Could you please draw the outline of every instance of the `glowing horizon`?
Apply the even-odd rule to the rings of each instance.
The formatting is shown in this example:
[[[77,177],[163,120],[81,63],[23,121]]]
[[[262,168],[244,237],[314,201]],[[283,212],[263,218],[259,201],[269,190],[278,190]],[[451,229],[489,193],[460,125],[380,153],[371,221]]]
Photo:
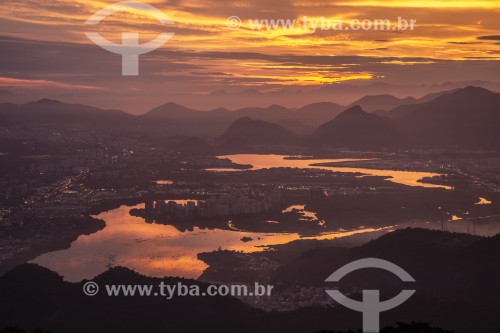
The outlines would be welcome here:
[[[54,3],[36,0],[27,3],[5,0],[0,18],[3,28],[3,43],[14,50],[21,45],[39,54],[39,48],[48,49],[40,54],[48,57],[59,57],[58,63],[33,70],[30,57],[19,60],[17,54],[5,66],[1,74],[1,86],[29,93],[42,80],[49,82],[46,90],[54,92],[56,88],[64,90],[99,91],[122,94],[126,91],[134,93],[155,91],[157,97],[162,84],[171,95],[188,94],[206,95],[221,89],[240,90],[250,87],[265,91],[304,89],[338,83],[363,83],[380,82],[397,84],[433,84],[441,82],[467,80],[489,80],[495,82],[500,54],[500,1],[378,1],[374,0],[336,1],[315,0],[311,2],[284,0],[270,3],[259,0],[251,3],[201,0],[188,0],[172,3],[160,0],[143,1],[158,8],[176,23],[173,27],[162,25],[145,10],[112,14],[98,25],[90,27],[84,24],[91,16],[114,1],[60,0]],[[176,34],[167,44],[141,59],[142,77],[134,82],[124,82],[118,75],[119,58],[100,49],[85,37],[90,28],[112,41],[120,40],[122,32],[139,32],[142,42],[152,40],[162,32],[172,32]],[[313,21],[322,18],[342,21],[388,19],[395,22],[399,17],[416,20],[415,31],[344,31],[318,30],[312,33],[301,26],[300,21],[304,16]],[[252,30],[249,20],[284,19],[297,20],[297,24],[290,28]],[[228,29],[226,19],[231,16],[239,16],[242,22],[242,28],[235,30]],[[83,58],[74,61],[79,65],[70,65],[66,58],[68,53]],[[101,67],[91,68],[92,63],[102,63]],[[61,68],[67,62],[69,67]],[[78,48],[78,52],[68,50]]]

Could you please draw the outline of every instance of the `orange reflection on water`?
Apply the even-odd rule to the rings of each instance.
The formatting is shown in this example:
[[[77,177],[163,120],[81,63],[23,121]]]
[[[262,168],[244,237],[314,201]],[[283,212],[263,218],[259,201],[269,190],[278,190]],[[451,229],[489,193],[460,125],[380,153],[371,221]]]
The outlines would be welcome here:
[[[171,180],[158,180],[154,182],[158,185],[171,185],[175,183]]]
[[[283,214],[295,212],[299,214],[302,217],[298,219],[300,220],[318,223],[319,226],[326,227],[326,223],[324,220],[320,220],[317,215],[317,213],[305,210],[305,205],[293,205],[283,210],[282,211]]]
[[[489,200],[485,198],[481,197],[480,197],[478,202],[474,204],[477,205],[485,205],[492,204],[492,201]]]
[[[196,227],[191,231],[182,232],[170,225],[156,224],[147,224],[142,218],[131,216],[129,210],[135,207],[121,206],[120,208],[99,214],[97,218],[106,220],[106,227],[102,230],[93,234],[80,236],[68,249],[45,254],[37,258],[33,262],[46,267],[61,274],[68,281],[79,281],[92,278],[113,266],[122,266],[127,267],[145,275],[158,277],[169,276],[180,276],[190,278],[197,278],[208,265],[197,259],[197,254],[203,252],[210,252],[220,249],[240,251],[249,253],[266,250],[268,246],[284,244],[300,239],[332,239],[360,233],[374,232],[383,229],[360,229],[352,231],[324,233],[316,237],[306,237],[302,238],[296,233],[263,233],[216,229],[210,230]],[[249,237],[253,240],[249,242],[241,241],[242,237]]]
[[[428,188],[433,188],[454,189],[449,186],[432,184],[419,182],[422,178],[429,177],[440,176],[440,174],[428,172],[385,170],[351,167],[317,166],[313,164],[336,163],[362,161],[367,159],[286,159],[289,155],[259,154],[234,154],[236,155],[217,156],[221,159],[228,159],[233,163],[245,165],[252,165],[251,170],[259,170],[269,168],[288,168],[311,169],[317,169],[326,170],[334,172],[357,173],[362,173],[363,175],[389,177],[387,180],[392,182],[409,186],[418,186]],[[222,169],[208,169],[215,171],[243,171],[238,169]]]

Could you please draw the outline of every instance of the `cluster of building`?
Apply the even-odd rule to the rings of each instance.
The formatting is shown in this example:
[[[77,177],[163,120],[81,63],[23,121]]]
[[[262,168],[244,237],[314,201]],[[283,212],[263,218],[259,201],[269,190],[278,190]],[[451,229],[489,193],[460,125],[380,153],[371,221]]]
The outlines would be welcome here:
[[[213,198],[202,200],[173,200],[166,202],[164,200],[152,201],[146,201],[145,206],[145,212],[147,216],[184,218],[195,217],[205,217],[207,218],[221,216],[251,214],[269,211],[275,205],[281,202],[281,192],[277,190],[272,191],[258,196],[233,195],[229,194],[217,198]]]

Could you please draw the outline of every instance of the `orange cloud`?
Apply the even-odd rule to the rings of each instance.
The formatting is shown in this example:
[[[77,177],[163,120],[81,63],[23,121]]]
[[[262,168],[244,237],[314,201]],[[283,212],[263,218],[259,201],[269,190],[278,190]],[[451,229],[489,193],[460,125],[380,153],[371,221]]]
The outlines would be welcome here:
[[[88,90],[101,89],[93,86],[79,85],[69,84],[60,82],[45,80],[30,80],[13,78],[5,77],[0,77],[0,86],[5,87],[18,87],[38,89],[39,88],[48,88],[48,87],[64,89],[75,89],[79,90],[83,89]]]

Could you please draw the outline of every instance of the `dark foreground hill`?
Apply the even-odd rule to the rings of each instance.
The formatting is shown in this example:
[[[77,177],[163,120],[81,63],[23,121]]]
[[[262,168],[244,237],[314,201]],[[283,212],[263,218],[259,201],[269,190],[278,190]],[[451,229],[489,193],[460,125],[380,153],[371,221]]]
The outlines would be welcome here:
[[[440,328],[432,327],[425,323],[414,323],[408,324],[402,323],[398,323],[396,327],[388,326],[381,329],[379,333],[458,333],[455,331],[445,330]],[[349,330],[351,331],[321,331],[316,333],[362,333],[363,330],[355,331]]]
[[[493,302],[500,299],[500,234],[493,237],[483,238],[466,234],[459,234],[421,229],[402,229],[385,235],[364,245],[350,249],[328,248],[319,248],[305,252],[291,263],[280,268],[274,275],[274,281],[276,285],[324,285],[324,280],[332,271],[332,267],[340,267],[351,261],[368,257],[375,257],[390,261],[404,268],[417,280],[419,294],[426,297],[449,301],[464,300],[474,303],[484,303]],[[393,285],[391,281],[385,274],[379,275],[375,272],[361,271],[359,275],[353,275],[353,279],[358,286],[363,287],[370,285],[382,286],[390,289]]]
[[[284,332],[297,333],[327,330],[339,331],[356,330],[361,327],[361,314],[343,307],[310,307],[288,312],[266,312],[254,309],[231,297],[175,297],[169,300],[162,297],[144,297],[105,296],[104,285],[158,285],[162,280],[167,284],[174,285],[181,281],[186,285],[207,286],[199,282],[174,278],[161,279],[146,277],[124,268],[113,268],[93,279],[102,287],[98,296],[85,296],[82,289],[84,283],[68,283],[55,273],[33,264],[24,264],[0,277],[0,327],[18,326],[28,329],[41,328],[57,333],[144,332],[249,332]],[[497,332],[499,322],[500,296],[499,288],[500,236],[486,238],[424,230],[404,230],[387,235],[360,247],[340,252],[333,247],[308,251],[274,275],[276,290],[288,284],[331,288],[322,281],[341,265],[361,257],[379,257],[396,263],[413,275],[417,282],[410,286],[418,291],[411,299],[399,307],[381,314],[381,326],[393,325],[397,322],[426,322],[433,326],[465,333]],[[369,271],[368,275],[351,273],[339,287],[347,288],[350,283],[358,288],[380,289],[383,300],[391,298],[404,287],[390,273]],[[408,330],[400,332],[429,332]]]
[[[388,326],[381,329],[381,333],[457,333],[454,331],[445,330],[438,328],[432,327],[427,324],[423,323],[412,323],[410,324],[398,323],[397,327]],[[0,333],[52,333],[44,330],[31,330],[29,331],[22,329],[10,327],[0,330]],[[362,330],[354,331],[350,330],[348,331],[320,331],[316,333],[362,333]]]

